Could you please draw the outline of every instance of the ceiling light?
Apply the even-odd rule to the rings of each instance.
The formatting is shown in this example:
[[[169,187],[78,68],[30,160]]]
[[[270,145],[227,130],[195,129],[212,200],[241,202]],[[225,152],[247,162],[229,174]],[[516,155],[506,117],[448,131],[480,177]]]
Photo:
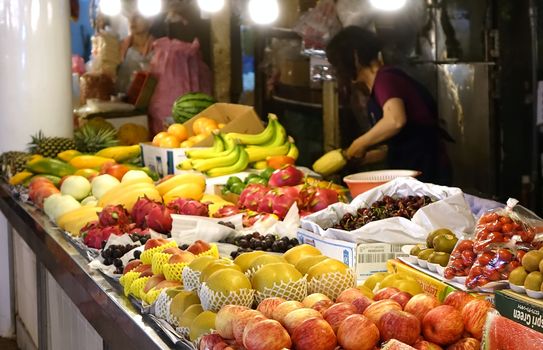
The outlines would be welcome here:
[[[120,14],[121,10],[121,0],[101,0],[99,4],[99,9],[102,14],[109,16],[115,16]]]
[[[205,12],[214,13],[219,11],[224,7],[225,1],[223,0],[198,0],[198,4],[201,10]]]
[[[248,6],[249,16],[255,23],[264,25],[273,23],[277,19],[279,15],[279,5],[277,0],[249,0]]]
[[[371,5],[377,9],[385,11],[393,11],[398,10],[405,6],[406,2],[406,0],[370,0]]]

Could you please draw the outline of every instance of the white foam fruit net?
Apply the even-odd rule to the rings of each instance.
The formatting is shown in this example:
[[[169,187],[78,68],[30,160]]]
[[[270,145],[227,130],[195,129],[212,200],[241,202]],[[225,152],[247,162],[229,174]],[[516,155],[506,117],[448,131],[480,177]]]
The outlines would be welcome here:
[[[241,305],[250,308],[253,303],[255,291],[252,289],[242,289],[238,291],[233,291],[226,294],[214,291],[208,288],[206,283],[204,282],[198,292],[199,297],[201,301],[202,307],[206,311],[208,310],[216,313],[225,305],[231,304],[232,305]]]
[[[347,273],[337,272],[328,273],[316,278],[311,279],[308,284],[308,294],[317,293],[321,293],[327,296],[332,300],[335,300],[340,293],[345,290],[356,286],[356,279],[355,275],[353,271],[349,269]]]
[[[187,339],[189,338],[189,328],[187,327],[176,327],[176,331],[178,334],[179,335]]]
[[[297,281],[292,281],[286,282],[274,283],[274,286],[271,288],[266,287],[263,291],[255,291],[255,303],[258,304],[266,298],[271,297],[278,297],[282,298],[286,300],[301,301],[307,296],[308,289],[308,285],[307,280],[305,275],[303,278]]]
[[[173,299],[166,293],[168,289],[166,288],[167,289],[162,289],[154,304],[154,313],[156,317],[167,320],[168,318],[171,303]]]
[[[196,291],[199,289],[200,285],[200,278],[201,272],[193,270],[189,267],[185,267],[182,272],[182,282],[183,280],[184,289],[188,291]]]
[[[143,264],[151,264],[153,255],[158,252],[161,252],[166,249],[172,247],[177,247],[177,243],[175,241],[171,241],[160,246],[145,250],[141,253],[140,260],[141,260]]]

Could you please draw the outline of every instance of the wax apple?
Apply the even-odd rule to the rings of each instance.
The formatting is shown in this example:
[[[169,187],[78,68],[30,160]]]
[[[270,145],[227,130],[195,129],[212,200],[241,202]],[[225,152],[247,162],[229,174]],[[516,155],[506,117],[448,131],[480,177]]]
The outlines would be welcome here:
[[[402,310],[404,308],[407,303],[411,298],[412,297],[411,294],[401,291],[400,292],[393,294],[389,299],[397,302],[402,306]]]
[[[203,336],[200,341],[199,350],[214,350],[216,345],[222,343],[227,345],[224,341],[224,339],[218,334],[214,333],[212,334],[208,334]]]
[[[391,310],[396,310],[401,311],[402,309],[400,304],[395,301],[391,300],[381,300],[376,302],[375,302],[368,306],[364,311],[363,315],[370,319],[374,324],[378,325],[382,316],[387,312]]]
[[[321,293],[314,293],[307,296],[303,299],[302,303],[305,307],[309,308],[313,307],[316,303],[322,300],[327,300],[331,301],[329,297]]]
[[[232,333],[237,343],[241,345],[243,344],[243,333],[245,328],[250,321],[255,320],[261,319],[262,320],[266,319],[261,313],[255,310],[246,310],[241,313],[235,318],[233,319],[232,324]]]
[[[282,323],[285,316],[292,311],[298,309],[303,308],[303,304],[297,301],[287,301],[277,305],[272,314],[272,318]]]
[[[251,321],[245,328],[243,334],[243,345],[249,350],[280,350],[284,348],[290,348],[292,344],[291,339],[288,333],[278,321],[269,319],[258,321]]]
[[[426,314],[431,310],[436,307],[440,305],[439,300],[433,296],[427,294],[421,293],[423,294],[418,294],[412,297],[407,303],[404,308],[404,311],[408,312],[416,316],[421,322]]]
[[[233,330],[233,320],[239,317],[242,312],[250,309],[244,306],[233,305],[224,305],[219,311],[216,316],[215,327],[219,335],[226,339],[234,339]]]
[[[343,302],[332,305],[323,314],[324,319],[331,325],[335,333],[338,329],[341,322],[349,316],[354,314],[358,311],[355,306],[349,303]]]
[[[153,238],[148,240],[147,240],[144,247],[145,250],[151,249],[162,245],[168,243],[168,240],[160,238]]]
[[[161,282],[165,280],[164,275],[160,274],[161,275],[155,275],[149,278],[146,283],[144,287],[143,292],[146,293],[154,287]]]
[[[351,303],[356,299],[365,295],[357,288],[349,288],[340,293],[336,299],[336,303],[343,302]]]
[[[464,332],[464,327],[461,313],[456,309],[449,305],[441,305],[429,311],[423,319],[422,324],[423,336],[428,340],[442,346],[445,345],[449,345],[459,340]]]
[[[382,342],[383,341],[387,341],[394,338],[410,345],[414,344],[419,339],[420,333],[420,322],[417,317],[407,312],[395,310],[391,310],[382,315],[378,327]]]
[[[346,350],[369,350],[374,349],[380,338],[380,334],[376,325],[363,315],[354,314],[348,317],[342,322],[337,331],[337,341],[342,348]]]
[[[447,347],[447,350],[479,350],[481,347],[480,341],[474,338],[464,338]]]
[[[373,300],[365,296],[361,296],[353,301],[352,302],[351,304],[355,306],[357,310],[357,313],[362,314],[366,309],[369,306],[373,303]]]
[[[172,247],[165,249],[161,252],[168,254],[181,254],[185,251],[182,250],[178,247]]]
[[[334,304],[333,301],[329,300],[321,300],[317,302],[310,308],[312,308],[318,311],[322,314],[323,313],[330,307]]]
[[[376,301],[385,300],[383,299],[388,299],[393,295],[399,292],[400,292],[400,290],[394,287],[386,287],[377,291],[377,292],[374,296],[373,300]]]
[[[155,285],[154,289],[157,290],[163,289],[165,288],[169,288],[182,287],[182,283],[178,281],[170,281],[164,280]]]
[[[487,317],[488,311],[492,309],[492,304],[485,300],[479,299],[475,299],[466,304],[462,310],[462,316],[465,328],[475,339],[480,340],[482,339],[483,330]]]
[[[334,350],[337,344],[336,337],[332,328],[323,318],[314,317],[305,321],[295,329],[291,336],[292,342],[297,350]]]
[[[418,341],[412,345],[415,349],[420,350],[443,350],[439,345],[429,342],[425,340],[420,340]]]
[[[283,320],[283,324],[287,331],[292,334],[296,327],[298,326],[306,320],[314,317],[323,318],[320,312],[310,308],[301,308],[292,311],[285,316]]]
[[[127,263],[123,270],[123,274],[125,274],[136,268],[141,265],[142,265],[142,261],[138,259],[136,259]]]
[[[443,302],[444,305],[449,305],[455,307],[458,311],[462,311],[463,308],[466,304],[475,299],[474,297],[463,291],[454,291],[449,294],[446,297]]]

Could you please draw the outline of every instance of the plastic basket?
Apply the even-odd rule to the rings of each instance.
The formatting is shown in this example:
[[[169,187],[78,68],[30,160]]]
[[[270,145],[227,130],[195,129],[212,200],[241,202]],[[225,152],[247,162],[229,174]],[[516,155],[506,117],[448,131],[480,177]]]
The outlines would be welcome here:
[[[416,177],[421,175],[421,172],[414,170],[381,170],[377,171],[363,172],[349,175],[343,178],[350,191],[353,198],[360,194],[397,178],[402,177]]]

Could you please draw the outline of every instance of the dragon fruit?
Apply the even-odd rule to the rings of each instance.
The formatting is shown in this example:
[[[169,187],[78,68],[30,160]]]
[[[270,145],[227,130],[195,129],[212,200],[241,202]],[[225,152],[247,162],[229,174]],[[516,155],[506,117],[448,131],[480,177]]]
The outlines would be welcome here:
[[[292,205],[298,201],[299,197],[299,193],[297,187],[286,186],[288,187],[283,187],[277,188],[271,191],[274,195],[272,203],[272,213],[276,215],[281,219],[285,217]]]
[[[109,205],[104,207],[102,211],[98,214],[99,220],[100,225],[104,226],[126,225],[130,225],[130,220],[129,215],[126,209],[121,205]]]
[[[119,236],[123,234],[124,232],[124,230],[119,226],[106,226],[108,227],[104,227],[101,229],[102,235],[102,239],[103,241],[107,241],[112,234]]]
[[[266,213],[273,213],[273,204],[276,195],[274,190],[269,190],[259,201],[257,206],[256,211]]]
[[[145,196],[139,199],[138,200],[133,207],[131,214],[132,219],[135,223],[137,227],[144,228],[146,227],[146,216],[153,208],[158,207],[162,207],[161,203],[154,201],[150,199]]]
[[[331,189],[309,186],[301,190],[300,194],[302,202],[301,205],[304,209],[312,213],[325,209],[326,207],[339,201],[339,196],[337,191]]]
[[[238,214],[242,212],[237,206],[233,205],[228,205],[222,207],[216,211],[213,215],[214,218],[222,218],[232,216]]]
[[[284,167],[273,172],[273,173],[270,177],[268,184],[272,187],[297,186],[303,182],[304,174],[302,171],[298,170],[294,165],[288,165]]]
[[[201,216],[208,217],[209,215],[208,204],[204,203],[194,200],[189,200],[181,198],[178,198],[168,204],[168,208],[173,214],[188,215]]]
[[[88,224],[83,227],[80,232],[83,239],[84,244],[91,248],[100,249],[102,248],[102,242],[107,241],[112,234],[119,235],[123,235],[123,230],[118,226],[113,226],[101,227],[99,223],[96,221]]]
[[[269,190],[269,188],[261,184],[250,184],[241,192],[240,197],[238,202],[241,208],[245,208],[251,210],[255,210],[253,211],[259,210],[259,203],[261,202],[265,195]]]
[[[256,222],[260,220],[264,220],[271,216],[271,214],[269,213],[260,213],[252,211],[245,212],[242,218],[242,225],[245,227],[249,227],[253,226]]]
[[[171,213],[169,209],[161,206],[157,206],[150,210],[146,217],[146,222],[148,227],[153,230],[157,232],[165,234],[170,232],[172,227],[172,221]]]

